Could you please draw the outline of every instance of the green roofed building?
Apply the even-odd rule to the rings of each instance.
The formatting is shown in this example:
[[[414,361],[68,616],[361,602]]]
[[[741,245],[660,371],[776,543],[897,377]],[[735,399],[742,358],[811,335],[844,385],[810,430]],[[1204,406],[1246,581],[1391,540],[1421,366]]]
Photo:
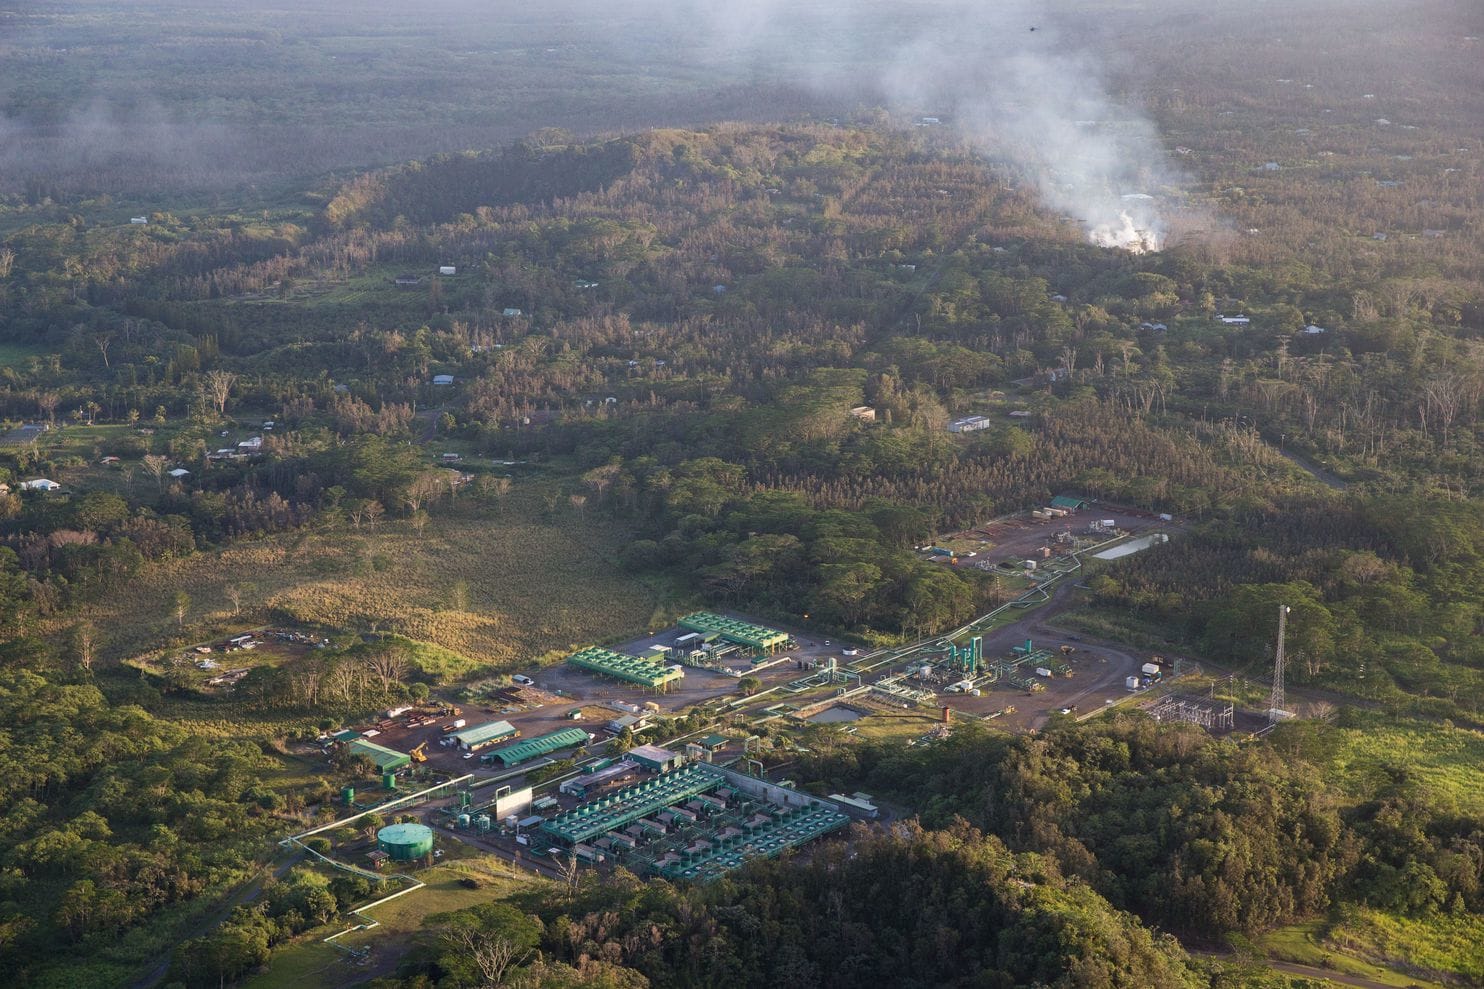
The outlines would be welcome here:
[[[678,623],[680,627],[702,634],[716,633],[725,641],[753,648],[760,653],[773,653],[784,647],[790,637],[785,632],[707,612],[696,612],[681,618]]]
[[[390,772],[409,766],[412,760],[408,754],[396,751],[362,738],[357,738],[349,742],[348,747],[352,754],[365,756],[371,759],[382,773]]]
[[[1084,499],[1066,495],[1059,495],[1052,498],[1051,503],[1051,507],[1073,511],[1079,511],[1088,507],[1088,502]]]
[[[683,678],[684,673],[681,669],[668,667],[662,662],[653,659],[637,657],[594,646],[584,649],[568,657],[568,662],[577,667],[599,674],[661,691],[666,690],[670,684]]]
[[[465,751],[474,751],[520,735],[519,731],[507,721],[502,720],[483,724],[464,729],[454,733],[450,737],[456,740],[459,748]]]
[[[588,743],[588,734],[581,729],[568,728],[519,742],[495,751],[489,756],[499,759],[506,768],[563,749]]]

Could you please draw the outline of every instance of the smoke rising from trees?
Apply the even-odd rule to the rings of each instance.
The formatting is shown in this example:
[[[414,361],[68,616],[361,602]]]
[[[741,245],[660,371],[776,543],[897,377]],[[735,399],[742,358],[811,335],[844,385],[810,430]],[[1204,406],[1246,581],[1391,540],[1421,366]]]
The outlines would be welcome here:
[[[1137,251],[1157,249],[1164,233],[1157,198],[1144,191],[1179,185],[1169,171],[1155,126],[1136,108],[1122,105],[1109,94],[1102,55],[1069,38],[1045,4],[1036,0],[1004,0],[992,3],[957,0],[902,6],[847,0],[809,7],[776,0],[741,5],[722,0],[699,0],[707,33],[699,48],[708,55],[747,58],[759,72],[780,72],[804,86],[877,98],[899,116],[940,120],[985,156],[1007,160],[1035,184],[1046,204],[1080,223],[1093,243]]]

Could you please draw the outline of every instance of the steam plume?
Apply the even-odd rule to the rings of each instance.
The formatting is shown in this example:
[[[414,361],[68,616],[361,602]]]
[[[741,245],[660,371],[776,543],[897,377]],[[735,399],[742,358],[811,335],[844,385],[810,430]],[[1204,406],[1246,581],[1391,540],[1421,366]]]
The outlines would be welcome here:
[[[1105,84],[1103,58],[1069,40],[1043,5],[1032,0],[957,0],[899,5],[843,0],[812,6],[768,0],[743,4],[713,0],[699,0],[708,18],[707,56],[747,57],[754,68],[818,90],[871,94],[898,114],[937,117],[981,152],[1016,165],[1051,207],[1079,222],[1092,243],[1137,252],[1158,250],[1165,230],[1156,199],[1141,190],[1170,184],[1156,130],[1144,115],[1113,100]]]

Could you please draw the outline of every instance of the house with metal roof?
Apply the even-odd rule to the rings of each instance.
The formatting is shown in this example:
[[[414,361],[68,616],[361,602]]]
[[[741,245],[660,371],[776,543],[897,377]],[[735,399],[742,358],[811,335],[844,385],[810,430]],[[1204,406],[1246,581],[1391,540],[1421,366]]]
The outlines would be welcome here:
[[[698,740],[696,744],[713,753],[725,747],[728,743],[729,739],[721,734],[711,734]]]
[[[1052,498],[1051,503],[1051,507],[1063,509],[1070,511],[1079,511],[1088,507],[1089,503],[1084,499],[1066,495],[1059,495]]]
[[[498,759],[504,766],[508,767],[567,748],[588,744],[588,735],[582,729],[568,728],[519,742],[492,752],[490,758]]]
[[[500,720],[467,728],[451,735],[461,750],[474,751],[516,737],[519,733],[517,729],[507,721]]]

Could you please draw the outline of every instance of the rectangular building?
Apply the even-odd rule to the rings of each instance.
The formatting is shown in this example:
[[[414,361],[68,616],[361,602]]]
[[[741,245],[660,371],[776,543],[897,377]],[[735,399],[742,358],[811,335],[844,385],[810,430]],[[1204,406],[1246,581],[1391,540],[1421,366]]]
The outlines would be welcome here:
[[[489,755],[508,767],[567,748],[587,744],[588,738],[587,733],[580,729],[568,728],[526,740],[493,752]]]
[[[520,732],[507,721],[502,720],[483,724],[454,733],[450,737],[456,740],[458,747],[465,751],[475,751],[517,736]]]
[[[706,634],[714,633],[727,642],[750,647],[761,653],[772,653],[784,647],[790,637],[785,632],[707,612],[695,612],[679,619],[679,626],[690,631]]]
[[[366,756],[375,763],[379,772],[390,772],[409,766],[412,760],[408,754],[396,751],[362,738],[355,738],[348,743],[348,750],[356,755]]]

